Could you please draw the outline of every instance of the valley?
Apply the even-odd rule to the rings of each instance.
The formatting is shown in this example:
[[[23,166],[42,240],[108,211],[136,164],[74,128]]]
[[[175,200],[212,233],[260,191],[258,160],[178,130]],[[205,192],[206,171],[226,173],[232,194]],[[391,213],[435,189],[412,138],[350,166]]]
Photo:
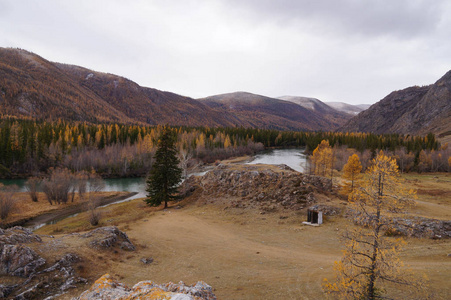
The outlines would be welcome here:
[[[356,226],[345,217],[347,203],[334,192],[323,188],[317,183],[309,189],[312,193],[312,198],[307,197],[303,207],[285,205],[282,200],[283,195],[292,194],[287,188],[293,189],[291,175],[308,181],[307,176],[273,165],[243,165],[234,160],[225,162],[211,171],[211,175],[192,178],[203,182],[203,188],[195,190],[181,201],[172,203],[167,210],[149,207],[140,199],[108,206],[100,209],[102,217],[98,227],[89,225],[87,212],[38,229],[35,233],[42,237],[43,242],[34,242],[26,244],[50,262],[68,252],[77,254],[82,260],[74,265],[78,275],[88,280],[88,286],[105,273],[130,286],[142,280],[152,280],[158,283],[183,281],[190,285],[202,280],[212,286],[217,299],[254,299],[258,298],[315,299],[324,297],[321,285],[324,278],[333,278],[333,263],[341,258],[342,242],[340,236],[345,227]],[[433,299],[445,299],[451,291],[448,282],[450,265],[449,256],[451,246],[449,238],[407,237],[401,256],[407,267],[419,274],[427,275]],[[403,175],[405,188],[417,188],[418,199],[408,215],[447,221],[451,219],[450,191],[451,176],[447,173]],[[78,236],[95,229],[114,225],[127,234],[135,250],[125,250],[117,244],[104,248],[86,247],[86,241]],[[306,208],[316,204],[325,209],[324,225],[313,227],[301,224],[306,218]],[[232,182],[230,187],[222,185],[223,172],[234,172],[242,175],[243,181]],[[87,285],[77,284],[75,289],[70,289],[57,299],[70,299],[87,289]],[[272,171],[282,179],[274,181],[274,190],[270,191],[263,176],[272,176]],[[244,185],[247,177],[258,173],[257,180],[249,186]],[[402,297],[404,288],[388,289],[392,295]],[[262,200],[256,197],[263,192],[267,195]],[[242,191],[252,191],[251,195],[242,196]],[[148,264],[141,263],[144,258],[153,260]],[[281,198],[276,194],[282,190]]]

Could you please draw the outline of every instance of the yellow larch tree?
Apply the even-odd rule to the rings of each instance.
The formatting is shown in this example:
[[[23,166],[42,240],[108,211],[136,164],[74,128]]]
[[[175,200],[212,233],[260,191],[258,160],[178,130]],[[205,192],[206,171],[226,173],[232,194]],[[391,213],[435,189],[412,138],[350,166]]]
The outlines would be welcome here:
[[[323,176],[327,176],[332,169],[333,159],[333,153],[332,149],[327,140],[322,140],[320,144],[315,149],[311,158],[313,165],[315,175]]]
[[[400,284],[409,286],[407,292],[418,293],[425,292],[424,280],[417,277],[403,268],[403,264],[399,259],[399,253],[403,242],[401,239],[389,238],[384,234],[393,228],[393,214],[404,212],[407,207],[413,203],[414,192],[403,190],[399,181],[398,167],[395,159],[388,157],[381,151],[372,162],[372,166],[367,170],[366,175],[361,187],[355,189],[350,196],[350,211],[356,224],[364,226],[355,226],[347,229],[343,235],[346,244],[343,257],[339,262],[335,262],[334,269],[337,277],[330,283],[326,278],[323,287],[325,292],[333,299],[392,299],[397,297],[391,294],[387,297],[386,284]]]
[[[362,177],[361,170],[362,170],[362,166],[360,162],[360,160],[357,154],[354,154],[349,157],[347,162],[344,166],[343,169],[343,173],[342,177],[348,181],[345,181],[343,185],[342,192],[347,195],[352,193],[354,190],[358,185],[359,181]]]

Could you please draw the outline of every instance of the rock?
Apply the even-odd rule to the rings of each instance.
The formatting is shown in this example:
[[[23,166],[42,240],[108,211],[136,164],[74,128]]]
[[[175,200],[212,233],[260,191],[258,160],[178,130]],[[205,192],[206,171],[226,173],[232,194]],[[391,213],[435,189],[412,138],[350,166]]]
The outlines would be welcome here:
[[[217,298],[213,293],[211,286],[201,281],[192,286],[188,286],[181,282],[177,284],[171,283],[160,285],[150,281],[145,281],[137,283],[131,288],[111,278],[110,274],[105,274],[94,283],[91,288],[81,294],[76,300],[92,300],[121,299],[164,300],[214,300]]]
[[[19,245],[4,244],[0,246],[0,275],[6,275],[23,277],[27,277],[31,274],[35,273],[39,267],[45,264],[45,260],[39,256],[36,252],[27,246]]]
[[[0,284],[0,298],[5,298],[9,295],[10,295],[13,290],[14,290],[15,286],[6,286],[2,284]]]
[[[152,258],[141,258],[141,259],[140,261],[144,264],[149,264],[153,262],[155,260]]]
[[[120,245],[120,248],[129,251],[133,251],[136,249],[129,239],[127,235],[123,232],[119,230],[116,226],[106,226],[108,227],[103,227],[95,229],[80,236],[84,238],[90,239],[89,245],[94,248],[99,249],[104,249],[114,247],[112,246]]]
[[[322,177],[303,174],[295,171],[284,165],[279,165],[277,170],[274,166],[267,169],[257,166],[246,165],[242,167],[238,168],[232,165],[220,165],[202,176],[193,176],[187,179],[181,186],[181,190],[185,191],[187,190],[200,189],[205,197],[214,202],[226,201],[227,196],[233,196],[233,202],[225,203],[228,206],[238,208],[245,208],[250,207],[265,211],[268,204],[274,204],[276,208],[281,208],[298,210],[317,201],[313,192],[323,193],[325,192],[330,193],[330,179]]]
[[[0,233],[0,245],[1,243],[10,244],[28,243],[37,242],[42,242],[42,239],[37,235],[33,233],[30,229],[18,226],[16,226],[5,230],[1,230]]]

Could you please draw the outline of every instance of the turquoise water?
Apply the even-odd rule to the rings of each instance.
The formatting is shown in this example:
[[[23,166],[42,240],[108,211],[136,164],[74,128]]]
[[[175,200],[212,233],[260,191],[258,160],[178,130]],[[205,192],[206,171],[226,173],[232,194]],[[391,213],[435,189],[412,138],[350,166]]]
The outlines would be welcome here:
[[[253,160],[247,163],[250,164],[272,164],[274,165],[285,164],[297,171],[302,172],[304,171],[306,163],[306,157],[303,153],[303,149],[278,149],[274,150],[266,151],[255,156]],[[113,179],[105,179],[105,187],[102,191],[121,191],[136,192],[139,193],[130,199],[145,197],[146,194],[145,189],[146,189],[145,178],[117,178]],[[26,180],[22,179],[15,179],[11,180],[0,180],[0,183],[7,185],[17,185],[22,192],[26,191],[24,185]],[[202,175],[206,172],[192,174],[195,175]]]

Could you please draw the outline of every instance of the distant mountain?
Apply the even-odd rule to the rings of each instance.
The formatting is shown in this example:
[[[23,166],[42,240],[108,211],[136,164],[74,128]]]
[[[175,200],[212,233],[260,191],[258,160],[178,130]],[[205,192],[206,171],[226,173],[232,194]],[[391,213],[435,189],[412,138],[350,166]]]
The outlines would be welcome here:
[[[142,87],[131,81],[119,76],[92,71],[81,67],[50,62],[37,55],[24,50],[0,48],[0,114],[5,115],[46,119],[63,119],[76,121],[137,123],[181,125],[192,126],[234,126],[233,117],[225,113],[219,114],[205,105],[193,99],[168,92],[163,92],[155,89]]]
[[[347,113],[353,115],[355,115],[369,108],[372,105],[367,104],[363,104],[353,105],[341,102],[326,102],[324,103],[335,109],[339,111]]]
[[[433,85],[419,87],[419,86],[410,87],[402,90],[392,92],[386,97],[351,119],[339,130],[342,131],[353,131],[383,133],[396,133],[418,135],[424,135],[430,132],[434,133],[442,138],[447,136],[451,136],[451,71],[449,71]]]
[[[311,111],[315,112],[325,118],[333,124],[333,125],[338,127],[343,125],[353,116],[345,111],[340,111],[321,101],[319,99],[307,97],[293,96],[284,96],[277,99],[279,99],[291,102],[299,105]]]
[[[225,113],[233,113],[239,122],[254,127],[262,127],[283,130],[330,130],[338,127],[338,123],[325,117],[321,112],[313,111],[293,102],[268,97],[245,92],[235,92],[207,97],[198,100],[218,112]]]

